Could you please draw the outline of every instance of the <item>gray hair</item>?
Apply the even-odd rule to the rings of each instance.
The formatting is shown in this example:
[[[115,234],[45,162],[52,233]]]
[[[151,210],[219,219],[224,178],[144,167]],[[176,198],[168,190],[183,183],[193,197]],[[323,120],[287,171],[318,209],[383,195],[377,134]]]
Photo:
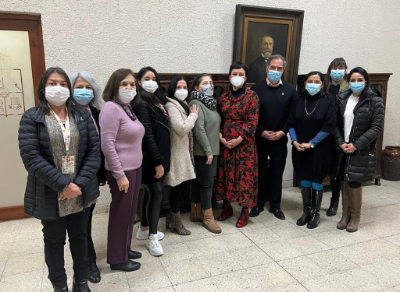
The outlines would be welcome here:
[[[72,89],[74,86],[76,81],[80,78],[84,79],[86,81],[90,84],[93,89],[94,97],[90,104],[91,105],[99,110],[101,110],[101,108],[104,102],[102,98],[101,89],[91,74],[85,71],[79,71],[73,73],[70,78]]]
[[[278,54],[275,54],[271,56],[267,59],[266,66],[267,67],[268,67],[273,59],[281,59],[283,62],[283,69],[287,68],[286,67],[286,59],[282,56]]]

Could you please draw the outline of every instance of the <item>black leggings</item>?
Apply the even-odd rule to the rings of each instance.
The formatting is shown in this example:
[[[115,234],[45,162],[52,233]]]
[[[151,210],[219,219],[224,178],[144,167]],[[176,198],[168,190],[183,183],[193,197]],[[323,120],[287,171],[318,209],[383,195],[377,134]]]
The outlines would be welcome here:
[[[141,209],[142,210],[141,217],[141,226],[145,227],[149,226],[149,234],[157,234],[157,230],[159,217],[163,194],[163,187],[161,181],[155,183],[149,184],[144,184]]]
[[[191,180],[183,182],[182,183],[176,186],[172,187],[169,196],[169,201],[171,212],[176,213],[180,212],[180,199],[183,194],[190,191],[191,184]]]

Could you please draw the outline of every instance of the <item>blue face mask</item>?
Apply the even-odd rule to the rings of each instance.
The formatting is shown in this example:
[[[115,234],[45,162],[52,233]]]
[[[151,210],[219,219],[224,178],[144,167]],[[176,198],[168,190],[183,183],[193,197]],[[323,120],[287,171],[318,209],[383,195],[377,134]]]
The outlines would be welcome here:
[[[307,83],[306,85],[306,89],[311,96],[313,96],[320,92],[321,88],[321,84]]]
[[[82,89],[74,89],[73,97],[76,101],[77,103],[81,105],[85,105],[89,104],[94,97],[93,91],[92,90]]]
[[[214,92],[214,87],[210,85],[205,85],[207,86],[203,87],[202,92],[204,95],[209,96],[213,96]]]
[[[350,82],[349,87],[351,90],[353,92],[357,94],[363,91],[365,87],[365,82]]]
[[[272,83],[276,83],[277,82],[280,80],[283,73],[283,72],[269,70],[268,73],[268,78]]]
[[[341,70],[337,69],[339,70],[331,70],[330,74],[331,78],[335,81],[339,81],[343,78],[345,74],[345,70]]]

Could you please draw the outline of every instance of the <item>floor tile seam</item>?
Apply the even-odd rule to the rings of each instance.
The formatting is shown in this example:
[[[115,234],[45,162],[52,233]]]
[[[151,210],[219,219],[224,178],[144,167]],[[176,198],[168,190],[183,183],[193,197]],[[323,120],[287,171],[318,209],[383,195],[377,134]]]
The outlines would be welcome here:
[[[165,264],[170,262],[166,262],[164,263],[163,261],[159,260],[160,263],[163,269],[163,270],[167,277],[172,287],[175,285],[173,284],[171,279],[167,272]],[[179,261],[175,261],[178,262],[188,260],[193,258],[188,258],[190,259],[184,259]],[[185,242],[183,242],[187,247],[189,250],[191,249],[187,246]],[[200,263],[202,266],[204,268],[201,262]],[[176,291],[175,288],[174,289],[173,287],[174,291]],[[193,255],[195,256],[194,253]]]
[[[278,265],[286,272],[298,283],[305,289],[308,291],[311,291],[305,287],[295,276],[294,278],[294,275],[287,270],[278,262],[275,263]]]
[[[353,262],[349,259],[340,254],[344,259],[349,261],[357,267],[360,268],[362,268],[362,266],[358,264]],[[312,262],[317,266],[321,268],[322,270],[321,266],[318,265],[316,261],[315,261],[311,258],[308,256],[313,254],[309,254],[304,256],[308,257],[306,258],[308,259]],[[330,272],[324,270],[327,274],[328,275],[332,275],[340,273],[338,272]],[[343,272],[354,269],[355,268],[345,268],[339,272]],[[316,254],[315,252],[314,254]]]

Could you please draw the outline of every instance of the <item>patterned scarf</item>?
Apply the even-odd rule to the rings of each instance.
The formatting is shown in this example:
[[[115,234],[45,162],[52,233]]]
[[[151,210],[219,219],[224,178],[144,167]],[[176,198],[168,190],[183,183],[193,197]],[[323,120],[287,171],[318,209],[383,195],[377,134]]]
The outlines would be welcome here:
[[[118,100],[118,97],[117,99],[116,97],[115,102],[121,106],[131,120],[134,121],[137,119],[135,114],[131,106],[129,105],[131,104],[124,104]]]
[[[197,91],[192,91],[191,94],[191,99],[194,100],[198,100],[202,102],[206,107],[213,111],[215,111],[217,107],[217,103],[216,99],[212,96],[207,96]]]

